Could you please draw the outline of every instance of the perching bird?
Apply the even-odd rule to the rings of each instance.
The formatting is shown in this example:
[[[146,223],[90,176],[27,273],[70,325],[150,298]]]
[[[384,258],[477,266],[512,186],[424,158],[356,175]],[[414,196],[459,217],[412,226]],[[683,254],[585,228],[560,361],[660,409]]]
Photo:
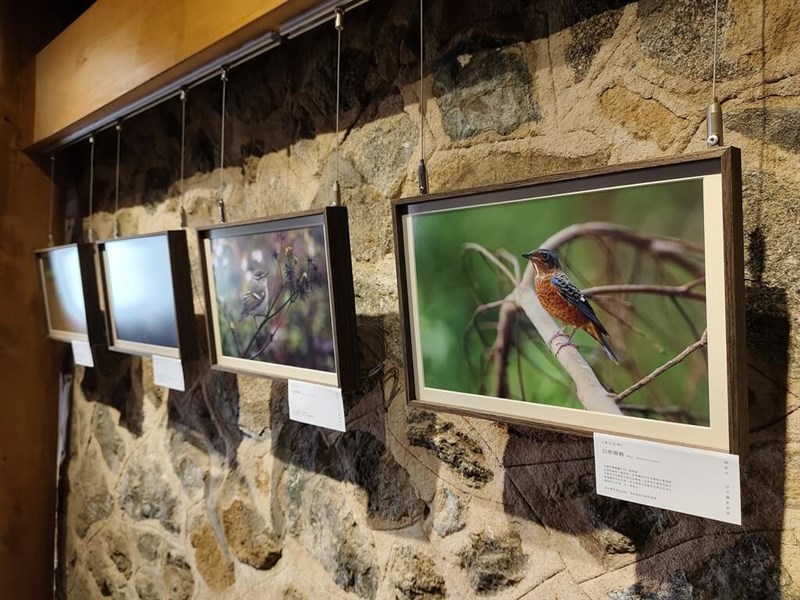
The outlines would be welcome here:
[[[247,292],[241,297],[242,307],[240,321],[251,315],[255,316],[256,313],[266,307],[269,299],[269,294],[267,282],[267,275],[265,271],[259,269],[254,272]]]
[[[573,331],[565,345],[571,343],[572,337],[577,329],[582,329],[599,342],[607,355],[615,364],[619,362],[609,343],[609,335],[584,295],[570,280],[562,268],[556,252],[546,249],[538,249],[521,255],[529,260],[535,270],[534,288],[542,306],[554,317],[566,324],[550,341],[564,334],[564,329],[568,326],[573,326]]]

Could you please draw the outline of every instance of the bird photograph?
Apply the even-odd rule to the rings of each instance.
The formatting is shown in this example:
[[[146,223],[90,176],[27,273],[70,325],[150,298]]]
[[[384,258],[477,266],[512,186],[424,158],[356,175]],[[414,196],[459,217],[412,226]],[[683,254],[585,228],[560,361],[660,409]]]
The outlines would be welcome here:
[[[335,368],[330,296],[322,225],[303,228],[217,237],[210,241],[211,265],[222,354],[231,357],[332,372]]]
[[[413,248],[410,283],[415,289],[416,328],[424,385],[432,389],[585,410],[573,373],[590,371],[603,395],[613,399],[615,411],[631,417],[708,426],[709,412],[703,200],[703,182],[699,178],[612,188],[577,193],[422,212],[408,216]]]

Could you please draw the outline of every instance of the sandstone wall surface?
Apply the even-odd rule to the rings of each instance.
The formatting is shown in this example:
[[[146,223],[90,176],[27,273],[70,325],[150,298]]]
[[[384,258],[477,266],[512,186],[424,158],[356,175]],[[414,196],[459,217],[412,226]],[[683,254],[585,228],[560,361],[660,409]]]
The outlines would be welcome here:
[[[415,194],[419,152],[418,9],[414,1],[371,2],[348,16],[343,36],[340,182],[350,218],[359,336],[369,371],[347,407],[348,431],[340,434],[288,421],[285,383],[196,369],[184,395],[152,385],[152,361],[107,354],[95,370],[76,369],[66,519],[66,586],[70,598],[211,599],[296,599],[341,598],[428,600],[443,598],[654,600],[800,598],[800,259],[796,245],[800,220],[800,10],[792,0],[722,0],[718,94],[727,116],[726,142],[743,149],[751,453],[742,466],[744,528],[595,496],[590,439],[407,408],[404,398],[396,279],[389,200]],[[713,2],[689,0],[495,2],[430,0],[425,3],[425,144],[432,191],[452,190],[607,164],[704,150],[704,114],[710,91]],[[169,102],[124,124],[119,217],[123,235],[176,228],[182,201],[191,227],[215,222],[217,190],[222,180],[230,222],[329,204],[334,173],[335,33],[331,24],[230,72],[224,171],[219,171],[219,81],[191,90],[187,107],[187,173],[180,181],[180,102]],[[99,238],[110,237],[114,215],[114,133],[98,135],[94,214],[88,220]],[[69,150],[70,206],[86,210],[88,148],[81,144]],[[191,247],[196,288],[200,283],[195,241]]]

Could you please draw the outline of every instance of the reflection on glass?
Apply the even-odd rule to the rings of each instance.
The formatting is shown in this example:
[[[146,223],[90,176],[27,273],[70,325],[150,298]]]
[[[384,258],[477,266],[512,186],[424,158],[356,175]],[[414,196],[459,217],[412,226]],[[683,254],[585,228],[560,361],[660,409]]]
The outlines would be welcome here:
[[[118,340],[178,348],[177,324],[167,235],[137,238],[107,241],[105,245],[105,255],[109,302]]]
[[[41,255],[42,270],[50,329],[60,331],[83,334],[87,334],[87,328],[78,250],[76,246],[51,250]]]
[[[335,358],[328,274],[323,226],[310,227],[213,239],[211,245],[216,306],[223,355],[231,357],[335,373]]]

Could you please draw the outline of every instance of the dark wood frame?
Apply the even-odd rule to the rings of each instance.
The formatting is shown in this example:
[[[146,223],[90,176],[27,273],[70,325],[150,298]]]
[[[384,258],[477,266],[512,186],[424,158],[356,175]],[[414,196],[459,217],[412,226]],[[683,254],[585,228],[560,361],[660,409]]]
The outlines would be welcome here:
[[[188,253],[187,239],[185,230],[170,230],[154,233],[116,238],[103,241],[97,243],[106,319],[106,327],[109,349],[128,354],[143,355],[160,354],[156,352],[141,352],[117,346],[114,336],[112,309],[109,302],[108,281],[104,256],[106,244],[115,243],[151,237],[167,236],[167,238],[178,338],[178,350],[181,361],[195,360],[198,356],[198,345],[194,314],[194,307],[192,291],[191,266]]]
[[[72,341],[63,336],[53,337],[48,317],[47,297],[46,291],[42,285],[42,258],[50,252],[77,247],[86,319],[88,343],[92,345],[105,343],[106,339],[104,328],[104,320],[99,301],[99,291],[94,259],[94,244],[82,242],[46,248],[35,251],[36,264],[40,283],[45,311],[45,325],[48,332],[48,336],[57,341]],[[76,337],[74,341],[82,341]]]
[[[200,254],[211,362],[212,368],[227,371],[266,376],[261,373],[220,365],[217,353],[216,333],[214,329],[209,281],[212,274],[206,258],[205,240],[214,238],[217,232],[225,232],[218,237],[229,237],[232,231],[240,230],[242,235],[322,225],[324,230],[327,259],[335,363],[338,386],[345,392],[355,390],[358,384],[358,357],[357,328],[347,208],[343,206],[328,206],[323,208],[234,223],[202,227],[197,229]],[[272,363],[258,362],[262,367]],[[277,379],[283,376],[274,375]]]
[[[626,185],[721,173],[722,183],[722,223],[726,317],[726,347],[729,452],[743,454],[748,450],[748,430],[744,296],[743,219],[741,191],[741,155],[739,149],[731,147],[693,154],[598,168],[573,173],[550,175],[504,185],[496,185],[461,191],[399,199],[392,202],[394,238],[406,374],[406,392],[408,402],[415,407],[452,412],[472,416],[509,421],[572,433],[590,434],[558,423],[501,417],[494,413],[463,409],[415,398],[416,380],[409,313],[409,284],[407,276],[406,251],[402,221],[404,216],[431,210],[484,205],[525,198],[527,193],[535,188],[537,197]]]

